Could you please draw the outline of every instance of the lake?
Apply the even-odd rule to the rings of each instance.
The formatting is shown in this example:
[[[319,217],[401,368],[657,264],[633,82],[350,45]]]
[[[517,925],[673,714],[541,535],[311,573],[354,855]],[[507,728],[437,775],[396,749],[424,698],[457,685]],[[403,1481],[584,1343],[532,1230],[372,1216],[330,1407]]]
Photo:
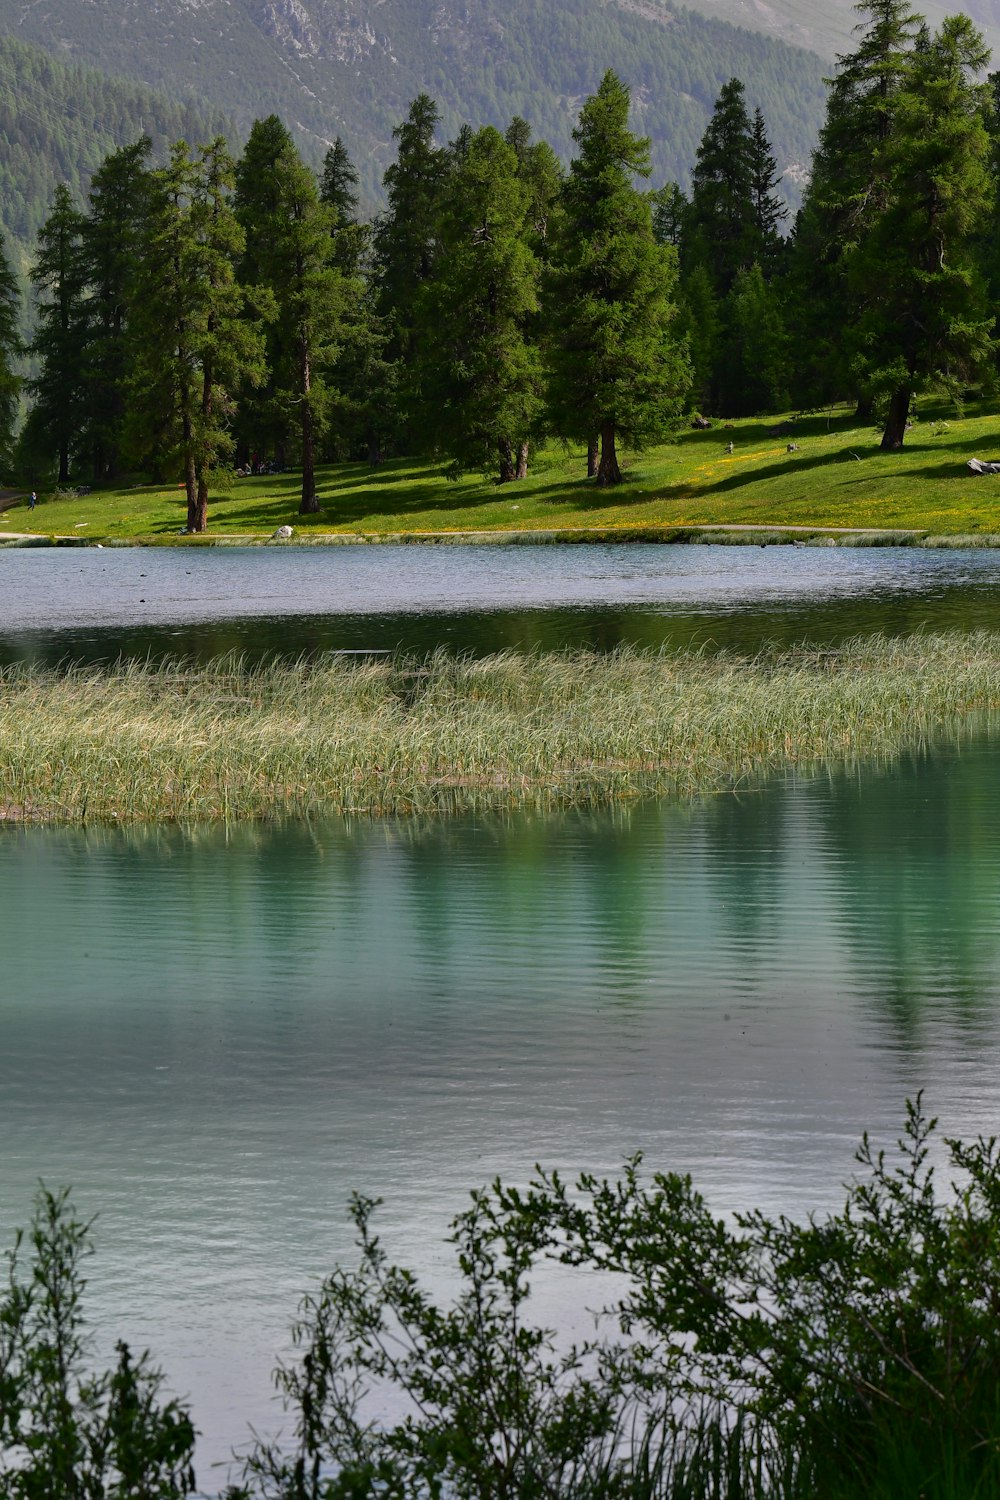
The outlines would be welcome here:
[[[423,655],[437,647],[479,654],[500,649],[685,645],[757,650],[763,642],[835,641],[856,633],[1000,625],[1000,551],[674,545],[566,546],[378,546],[320,548],[0,549],[0,662],[108,661],[120,655],[206,659],[232,649],[253,658],[330,650],[405,650]]]
[[[862,1128],[888,1142],[918,1088],[953,1135],[996,1131],[1000,1053],[1000,845],[994,816],[1000,745],[970,731],[962,742],[928,746],[893,766],[776,778],[759,790],[685,805],[651,804],[600,815],[187,830],[0,829],[0,1036],[0,1244],[26,1219],[36,1180],[72,1184],[79,1211],[98,1214],[89,1306],[103,1336],[150,1346],[196,1412],[201,1485],[217,1488],[227,1454],[247,1433],[279,1425],[267,1375],[303,1292],[352,1249],[345,1205],[352,1188],[385,1196],[382,1225],[391,1250],[446,1288],[445,1226],[470,1189],[498,1174],[523,1182],[535,1163],[612,1172],[638,1148],[651,1168],[689,1170],[719,1213],[753,1205],[800,1215],[838,1205]],[[631,567],[649,619],[730,618],[747,641],[777,618],[859,617],[945,609],[989,623],[1000,558],[961,553],[951,579],[938,554],[791,551],[782,596],[778,550],[734,549],[728,586],[722,548],[569,550],[577,602],[552,600],[540,608],[631,612],[621,600],[580,602],[582,589],[623,591]],[[102,553],[15,553],[23,632],[10,631],[10,591],[2,593],[7,648],[56,630],[131,639],[124,571],[97,597],[97,574],[84,575],[98,623],[73,617],[55,571],[30,573],[37,560],[73,567]],[[219,567],[218,597],[231,582],[220,553],[105,554],[112,568],[144,567],[147,600],[178,586],[177,566]],[[328,554],[264,552],[261,569],[302,564],[316,589]],[[546,1286],[544,1316],[574,1321],[575,1303],[557,1281]],[[476,551],[467,568],[512,569],[529,550]],[[496,576],[480,621],[512,618]],[[332,563],[365,567],[388,549],[352,549]],[[286,618],[286,649],[304,649],[296,618]],[[440,549],[412,566],[433,569],[458,549]],[[403,611],[383,577],[379,602]],[[541,549],[524,566],[540,570],[553,549]]]

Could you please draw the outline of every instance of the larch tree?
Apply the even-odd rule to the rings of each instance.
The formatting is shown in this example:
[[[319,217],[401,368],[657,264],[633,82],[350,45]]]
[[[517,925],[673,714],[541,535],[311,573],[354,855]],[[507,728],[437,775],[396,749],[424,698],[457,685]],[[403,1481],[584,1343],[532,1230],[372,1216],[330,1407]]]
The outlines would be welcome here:
[[[358,175],[343,140],[338,136],[327,152],[324,161],[320,187],[320,195],[323,202],[332,209],[335,227],[339,228],[356,222],[358,205]]]
[[[698,149],[693,171],[688,230],[685,240],[686,264],[702,264],[709,268],[716,296],[726,296],[739,271],[746,269],[760,257],[754,197],[754,135],[746,105],[744,86],[737,77],[724,84]]]
[[[868,386],[885,394],[888,404],[881,445],[884,451],[902,448],[913,393],[929,382],[960,389],[987,369],[994,346],[991,336],[994,319],[977,262],[978,242],[990,209],[992,187],[988,169],[990,146],[985,120],[987,86],[979,80],[990,56],[981,36],[966,16],[947,17],[938,32],[913,50],[896,99],[890,130],[878,159],[886,189],[886,204],[848,262],[848,284],[866,289],[859,330]]]
[[[542,369],[538,347],[529,334],[529,323],[538,310],[539,265],[527,241],[527,217],[532,197],[521,178],[517,153],[492,126],[472,134],[449,181],[438,225],[441,252],[436,269],[418,296],[421,357],[427,362],[422,381],[427,403],[427,436],[449,456],[454,477],[468,470],[496,473],[501,483],[526,474],[528,438],[539,429],[542,412]]]
[[[908,0],[861,0],[858,45],[852,53],[839,56],[837,74],[830,80],[826,117],[812,161],[811,177],[792,237],[790,273],[798,365],[804,374],[813,400],[826,400],[854,392],[860,416],[871,416],[874,396],[865,383],[865,366],[857,332],[868,301],[868,289],[857,276],[848,277],[848,265],[889,202],[886,149],[918,22]]]
[[[151,141],[145,136],[136,143],[110,154],[93,175],[82,233],[83,272],[89,287],[86,315],[85,402],[83,444],[89,452],[94,483],[108,482],[118,477],[125,410],[129,351],[128,329],[131,297],[147,214]]]
[[[578,148],[563,191],[563,219],[558,247],[546,279],[550,403],[557,431],[588,442],[598,433],[601,451],[596,476],[598,485],[613,485],[622,479],[616,444],[621,438],[637,449],[665,435],[676,424],[691,377],[686,352],[677,331],[674,292],[678,274],[675,248],[655,242],[648,196],[636,189],[634,178],[648,176],[648,142],[628,131],[629,92],[611,70],[584,105],[573,136]]]
[[[21,298],[17,280],[7,257],[3,237],[0,235],[0,465],[5,471],[11,465],[19,403],[19,396],[22,382],[16,367],[22,348],[19,326],[20,322]]]
[[[273,308],[267,333],[271,396],[279,418],[295,429],[302,474],[299,513],[312,514],[320,510],[316,485],[317,441],[328,416],[329,398],[326,374],[336,355],[345,298],[345,281],[334,261],[335,210],[322,202],[314,174],[304,165],[286,129],[275,116],[255,123],[237,172],[236,208],[246,236],[242,278],[253,296],[263,292]]]
[[[57,187],[51,212],[39,233],[37,257],[30,276],[38,301],[36,330],[28,349],[38,363],[38,372],[27,384],[34,401],[24,432],[24,446],[34,452],[45,450],[58,456],[58,482],[65,485],[70,479],[72,456],[78,450],[83,422],[87,331],[86,274],[82,250],[84,219],[63,183]]]
[[[189,532],[206,530],[209,487],[213,473],[231,456],[234,393],[241,381],[263,376],[261,340],[258,331],[244,317],[245,296],[236,279],[235,262],[243,247],[243,234],[230,203],[235,167],[220,138],[192,154],[184,141],[173,146],[168,166],[152,174],[147,229],[135,279],[131,325],[132,365],[128,422],[134,453],[180,463],[184,481]]]
[[[755,261],[759,264],[766,279],[770,279],[778,268],[782,248],[781,225],[787,218],[788,208],[775,191],[781,179],[767,134],[765,121],[761,110],[756,108],[751,133],[750,182],[755,244],[753,248]]]
[[[416,302],[419,291],[431,276],[437,252],[436,227],[449,166],[449,153],[435,144],[435,130],[440,118],[435,102],[424,93],[412,102],[406,119],[393,132],[398,155],[383,175],[388,207],[374,222],[372,264],[377,314],[387,321],[389,336],[383,352],[387,362],[396,363],[397,424],[404,442],[408,439],[417,447],[423,446],[419,430],[425,410],[416,372],[426,367],[419,359],[419,332],[416,325]],[[387,412],[382,425],[393,424]]]

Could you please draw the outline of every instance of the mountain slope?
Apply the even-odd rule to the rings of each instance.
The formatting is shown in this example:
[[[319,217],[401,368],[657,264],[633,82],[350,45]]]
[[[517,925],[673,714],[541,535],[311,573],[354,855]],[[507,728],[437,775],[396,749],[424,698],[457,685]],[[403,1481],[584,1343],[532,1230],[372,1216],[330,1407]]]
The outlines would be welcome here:
[[[792,184],[806,166],[822,112],[824,63],[817,56],[657,0],[380,0],[362,9],[354,0],[93,0],[0,0],[0,28],[71,57],[227,111],[245,128],[254,117],[276,110],[317,155],[339,133],[357,160],[366,195],[374,201],[382,173],[393,153],[391,133],[417,92],[428,91],[442,108],[444,133],[452,136],[462,122],[504,124],[520,112],[566,158],[572,150],[571,133],[581,100],[595,89],[605,68],[614,66],[633,89],[636,124],[653,138],[654,183],[687,176],[718,89],[734,73],[743,78],[751,105],[759,104],[768,120],[780,168],[792,168]]]
[[[32,252],[37,231],[49,211],[56,183],[65,182],[81,204],[91,173],[109,152],[146,134],[153,140],[155,159],[164,159],[169,142],[182,137],[199,141],[234,129],[221,113],[202,108],[185,98],[171,98],[134,83],[110,79],[97,71],[62,61],[37,47],[0,35],[0,221],[14,260],[22,271]]]

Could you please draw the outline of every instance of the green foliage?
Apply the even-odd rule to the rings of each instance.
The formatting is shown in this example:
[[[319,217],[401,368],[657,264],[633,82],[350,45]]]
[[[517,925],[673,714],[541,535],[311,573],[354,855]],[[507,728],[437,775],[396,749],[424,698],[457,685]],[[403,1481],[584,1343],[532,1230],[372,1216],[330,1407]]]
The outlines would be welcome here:
[[[754,190],[754,137],[746,107],[744,84],[736,77],[725,83],[698,149],[692,179],[690,214],[684,244],[686,263],[709,266],[715,294],[725,296],[739,272],[759,258]]]
[[[539,211],[538,193],[532,204],[515,149],[491,126],[475,134],[449,179],[438,227],[440,257],[418,300],[419,350],[425,366],[421,382],[427,439],[450,457],[455,476],[467,470],[498,471],[501,482],[515,478],[518,452],[539,429],[543,413],[540,351],[528,335],[532,316],[538,312],[539,265],[526,239],[530,213]]]
[[[35,335],[29,347],[38,364],[39,374],[27,383],[34,400],[27,426],[26,446],[45,447],[58,453],[58,483],[69,481],[71,454],[78,447],[84,419],[84,386],[87,350],[86,272],[82,248],[84,220],[64,183],[56,188],[53,209],[39,234],[37,258],[30,275],[39,301]]]
[[[82,274],[90,293],[85,304],[86,340],[83,374],[83,430],[79,443],[89,451],[94,481],[100,484],[118,476],[125,416],[125,390],[128,373],[130,303],[138,271],[143,231],[148,207],[150,139],[146,137],[110,155],[92,176],[88,213],[82,227]]]
[[[892,397],[883,443],[888,448],[901,447],[911,394],[932,379],[957,389],[985,370],[992,352],[992,320],[975,256],[977,236],[988,214],[992,190],[987,171],[989,143],[984,121],[984,86],[976,81],[989,55],[967,16],[947,18],[938,33],[910,53],[878,164],[885,187],[885,203],[848,262],[848,282],[876,287],[878,296],[866,299],[859,326],[864,385]]]
[[[108,154],[146,135],[151,139],[153,156],[162,160],[170,142],[182,136],[203,141],[228,128],[225,117],[199,99],[179,97],[173,83],[160,94],[145,84],[107,77],[107,55],[94,58],[95,67],[84,67],[7,34],[0,36],[0,131],[5,145],[0,167],[0,221],[18,270],[24,266],[29,247],[50,212],[55,183],[65,182],[74,201],[83,201],[91,175]],[[55,46],[50,16],[38,40],[44,45]]]
[[[419,386],[420,338],[416,312],[418,296],[431,276],[437,252],[437,223],[449,166],[449,155],[435,144],[435,130],[440,120],[436,103],[423,92],[411,104],[406,118],[392,133],[398,147],[396,160],[388,167],[383,181],[389,206],[375,221],[373,237],[373,272],[377,293],[376,311],[387,323],[390,341],[386,357],[398,363],[396,386],[400,403],[395,425],[410,426],[410,435],[420,447],[419,432],[414,429],[421,403]]]
[[[717,392],[714,409],[724,416],[738,416],[782,410],[788,404],[791,379],[791,364],[783,311],[775,286],[766,282],[760,267],[756,264],[748,270],[740,270],[721,309],[722,331],[715,371]]]
[[[617,483],[621,478],[614,445],[619,434],[636,448],[665,434],[675,422],[689,383],[689,368],[675,331],[676,253],[654,239],[649,199],[632,185],[635,175],[648,175],[648,142],[632,135],[628,129],[629,93],[614,73],[608,72],[597,93],[585,102],[575,136],[579,148],[563,191],[564,220],[547,281],[551,373],[550,398],[557,432],[586,440],[600,433],[602,453],[597,483]]]
[[[234,262],[243,248],[243,235],[229,202],[235,167],[220,139],[192,154],[183,141],[173,148],[169,165],[152,175],[149,210],[133,294],[128,430],[133,453],[160,461],[170,458],[181,465],[187,492],[187,530],[205,530],[209,478],[231,453],[232,393],[241,380],[262,376],[262,352],[258,332],[244,317],[245,296],[236,279]]]
[[[454,1220],[452,1239],[460,1290],[450,1306],[437,1305],[410,1271],[391,1263],[372,1225],[377,1202],[357,1197],[352,1210],[361,1255],[357,1271],[336,1271],[304,1305],[295,1333],[297,1355],[279,1371],[279,1385],[296,1421],[296,1451],[261,1444],[248,1462],[244,1495],[268,1494],[274,1500],[336,1500],[376,1492],[399,1498],[448,1494],[478,1500],[528,1500],[532,1497],[660,1497],[664,1500],[842,1500],[918,1493],[927,1500],[985,1496],[1000,1482],[1000,1151],[996,1139],[946,1143],[958,1179],[939,1197],[929,1154],[934,1127],[917,1098],[893,1159],[863,1139],[843,1210],[802,1224],[749,1211],[730,1224],[713,1216],[688,1176],[656,1173],[647,1185],[636,1157],[617,1181],[584,1175],[573,1185],[542,1170],[526,1191],[495,1183]],[[552,1262],[581,1283],[580,1300],[609,1295],[592,1338],[572,1344],[531,1320],[530,1281]],[[363,1416],[368,1393],[388,1387],[404,1400],[405,1416],[375,1425]]]
[[[14,437],[22,381],[16,368],[22,345],[19,332],[21,309],[21,300],[16,278],[8,260],[2,236],[0,236],[0,470],[9,471],[12,461]]]
[[[83,1318],[84,1262],[91,1249],[90,1225],[76,1219],[66,1192],[56,1194],[40,1189],[27,1242],[19,1235],[10,1256],[7,1285],[0,1293],[0,1489],[7,1500],[178,1500],[194,1491],[193,1455],[195,1432],[188,1412],[176,1401],[160,1402],[163,1378],[144,1354],[136,1361],[125,1344],[117,1344],[117,1365],[104,1373],[94,1373],[87,1366],[87,1338]],[[30,1249],[30,1264],[22,1266],[24,1249]]]
[[[316,512],[315,459],[316,441],[328,418],[329,403],[323,369],[334,361],[346,295],[345,280],[335,262],[335,236],[344,227],[336,209],[321,200],[315,177],[303,163],[290,136],[276,116],[256,123],[236,173],[236,211],[244,230],[243,281],[260,306],[266,306],[268,383],[265,409],[283,459],[288,435],[294,430],[302,473],[301,513]],[[337,169],[343,186],[345,165],[342,159]],[[258,382],[261,375],[254,365],[248,372]]]

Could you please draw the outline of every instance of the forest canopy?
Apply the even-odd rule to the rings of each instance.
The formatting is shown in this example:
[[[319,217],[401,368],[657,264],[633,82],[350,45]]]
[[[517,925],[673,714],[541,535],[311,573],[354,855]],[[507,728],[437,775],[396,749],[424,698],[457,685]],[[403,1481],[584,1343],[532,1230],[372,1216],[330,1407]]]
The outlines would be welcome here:
[[[996,89],[983,80],[987,51],[967,17],[950,17],[932,34],[903,0],[865,0],[856,50],[840,59],[802,208],[790,223],[767,119],[735,75],[723,84],[691,165],[689,193],[676,182],[652,183],[651,142],[635,130],[632,91],[612,69],[580,107],[570,166],[518,116],[503,131],[466,124],[447,142],[436,100],[420,93],[393,134],[396,156],[384,174],[385,209],[368,221],[361,211],[360,175],[340,138],[317,173],[303,158],[290,131],[276,115],[256,122],[238,160],[220,135],[195,148],[179,141],[159,166],[149,137],[109,154],[95,171],[85,205],[63,184],[39,233],[32,275],[36,303],[26,421],[16,430],[18,291],[10,273],[0,279],[6,462],[32,483],[113,483],[125,474],[184,479],[190,531],[205,529],[209,491],[220,472],[301,468],[303,513],[316,510],[316,462],[406,454],[444,459],[454,477],[471,470],[516,485],[538,444],[555,438],[587,445],[589,474],[600,487],[622,482],[619,443],[636,453],[681,425],[782,410],[847,399],[882,426],[884,449],[903,446],[914,394],[930,386],[961,397],[994,381],[999,280],[994,219],[1000,144]]]

